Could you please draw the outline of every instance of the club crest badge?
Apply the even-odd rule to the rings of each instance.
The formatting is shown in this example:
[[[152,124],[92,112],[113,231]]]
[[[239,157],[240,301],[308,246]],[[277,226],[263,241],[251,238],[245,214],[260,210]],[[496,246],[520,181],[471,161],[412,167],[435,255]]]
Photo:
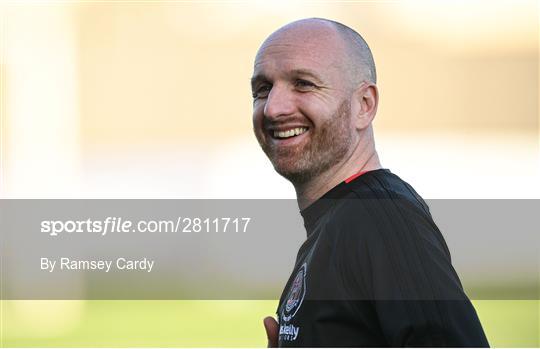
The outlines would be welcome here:
[[[292,283],[286,298],[285,303],[283,308],[282,319],[286,322],[293,318],[296,313],[300,307],[304,298],[306,290],[305,280],[306,272],[306,262],[300,268],[297,273]]]

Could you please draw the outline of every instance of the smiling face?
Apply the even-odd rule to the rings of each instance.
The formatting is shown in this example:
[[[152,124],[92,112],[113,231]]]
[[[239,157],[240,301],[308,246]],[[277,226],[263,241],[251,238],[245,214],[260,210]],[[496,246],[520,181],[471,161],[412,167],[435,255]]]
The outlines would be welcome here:
[[[263,150],[271,161],[276,171],[295,184],[304,183],[344,161],[357,141],[358,135],[352,122],[351,113],[351,102],[352,92],[346,70],[346,55],[343,41],[332,27],[323,23],[303,23],[285,27],[272,35],[263,43],[256,57],[252,81],[253,103],[253,126],[256,137]]]

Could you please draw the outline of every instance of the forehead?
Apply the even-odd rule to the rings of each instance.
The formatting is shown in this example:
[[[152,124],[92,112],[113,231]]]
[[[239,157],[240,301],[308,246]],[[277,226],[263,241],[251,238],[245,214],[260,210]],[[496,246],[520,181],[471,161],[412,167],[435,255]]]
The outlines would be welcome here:
[[[301,28],[283,29],[272,34],[262,45],[257,54],[254,64],[254,75],[263,74],[264,75],[304,69],[316,72],[322,75],[334,75],[339,74],[345,64],[345,51],[344,43],[336,32],[331,28],[311,27],[313,28]]]

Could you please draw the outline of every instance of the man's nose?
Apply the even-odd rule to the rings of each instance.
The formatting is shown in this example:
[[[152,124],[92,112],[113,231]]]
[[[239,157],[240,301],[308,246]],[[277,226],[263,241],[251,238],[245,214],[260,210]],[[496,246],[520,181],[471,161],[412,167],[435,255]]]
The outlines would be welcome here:
[[[295,110],[295,108],[293,92],[289,90],[286,86],[282,86],[274,85],[271,90],[267,98],[266,103],[264,109],[264,116],[270,119],[274,119],[293,114]]]

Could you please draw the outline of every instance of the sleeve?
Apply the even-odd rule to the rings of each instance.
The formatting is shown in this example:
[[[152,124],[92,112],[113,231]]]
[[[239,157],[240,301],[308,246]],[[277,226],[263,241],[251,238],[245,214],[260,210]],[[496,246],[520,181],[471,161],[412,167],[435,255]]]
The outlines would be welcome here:
[[[428,213],[405,200],[354,200],[345,211],[350,211],[342,218],[343,241],[346,251],[340,268],[345,269],[343,275],[349,275],[351,279],[346,282],[353,297],[360,298],[371,303],[381,332],[389,345],[393,347],[411,346],[416,347],[489,347],[488,343],[474,308],[464,292],[458,276],[451,264],[449,252],[443,238]]]

